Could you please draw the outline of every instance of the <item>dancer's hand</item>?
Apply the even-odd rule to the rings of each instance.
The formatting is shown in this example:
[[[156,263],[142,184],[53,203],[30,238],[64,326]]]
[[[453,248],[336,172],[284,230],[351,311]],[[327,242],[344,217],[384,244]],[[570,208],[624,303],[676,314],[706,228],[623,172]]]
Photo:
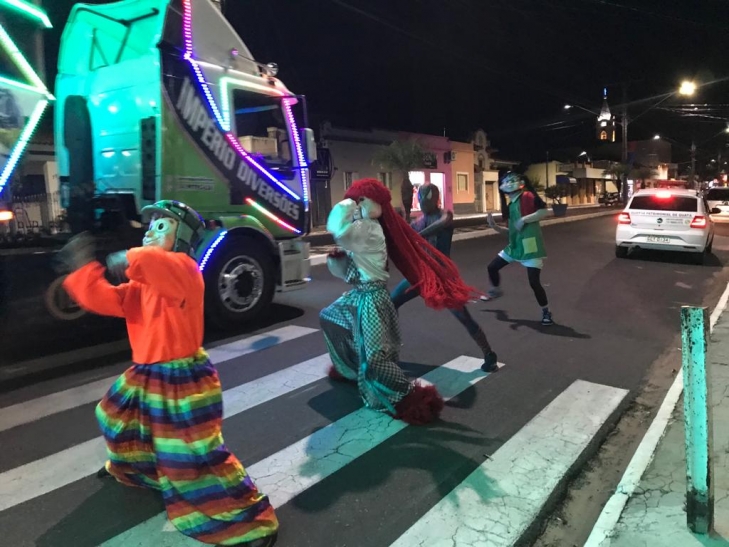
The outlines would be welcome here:
[[[127,257],[127,251],[118,251],[107,256],[106,263],[107,268],[110,272],[113,275],[120,281],[126,280],[126,276],[125,273],[129,265]]]
[[[515,223],[515,226],[516,230],[520,232],[523,230],[525,223],[525,222],[523,218],[519,218]]]
[[[333,250],[329,252],[327,256],[330,258],[337,259],[342,258],[346,256],[346,251],[338,247]]]
[[[71,238],[58,254],[56,260],[62,270],[73,272],[94,261],[96,248],[95,240],[87,231]]]

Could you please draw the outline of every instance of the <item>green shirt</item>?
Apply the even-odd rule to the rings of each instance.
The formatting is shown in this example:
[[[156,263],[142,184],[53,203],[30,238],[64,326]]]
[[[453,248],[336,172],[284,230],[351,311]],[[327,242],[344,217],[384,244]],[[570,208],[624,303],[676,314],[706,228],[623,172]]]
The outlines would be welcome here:
[[[533,259],[546,258],[546,253],[541,228],[538,222],[525,223],[521,231],[516,230],[516,224],[518,220],[537,211],[534,194],[528,191],[524,191],[509,203],[509,244],[504,251],[508,256],[517,261],[523,261]]]

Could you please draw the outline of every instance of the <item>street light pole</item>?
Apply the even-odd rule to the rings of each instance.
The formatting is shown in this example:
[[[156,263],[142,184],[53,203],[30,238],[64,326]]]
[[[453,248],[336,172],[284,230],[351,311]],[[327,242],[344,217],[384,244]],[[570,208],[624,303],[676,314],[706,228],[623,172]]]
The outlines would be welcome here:
[[[622,124],[622,148],[621,161],[623,165],[627,165],[628,155],[628,128],[629,122],[628,115],[627,84],[623,83],[623,93]],[[622,199],[624,204],[627,204],[628,196],[628,174],[627,171],[621,174],[623,179],[622,186]]]
[[[695,142],[696,141],[692,140],[691,151],[691,168],[690,181],[692,189],[696,189],[695,173],[696,153],[696,147]]]

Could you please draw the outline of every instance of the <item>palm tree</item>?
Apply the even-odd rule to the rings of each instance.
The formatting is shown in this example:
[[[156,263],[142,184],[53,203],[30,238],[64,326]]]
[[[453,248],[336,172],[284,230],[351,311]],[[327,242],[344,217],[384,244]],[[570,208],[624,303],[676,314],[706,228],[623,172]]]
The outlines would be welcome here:
[[[401,190],[401,198],[407,221],[409,222],[412,203],[413,186],[409,178],[409,172],[416,168],[423,166],[426,150],[418,141],[414,140],[401,141],[397,140],[392,142],[390,145],[377,151],[373,159],[373,163],[377,164],[394,172],[400,173],[402,177]]]
[[[614,178],[616,187],[618,192],[622,194],[623,177],[627,177],[627,175],[631,172],[631,168],[629,165],[620,163],[613,163],[603,172],[604,176]]]
[[[643,188],[645,185],[645,180],[652,178],[654,174],[654,170],[652,168],[645,166],[640,166],[633,169],[630,174],[633,179],[640,181],[640,188]]]

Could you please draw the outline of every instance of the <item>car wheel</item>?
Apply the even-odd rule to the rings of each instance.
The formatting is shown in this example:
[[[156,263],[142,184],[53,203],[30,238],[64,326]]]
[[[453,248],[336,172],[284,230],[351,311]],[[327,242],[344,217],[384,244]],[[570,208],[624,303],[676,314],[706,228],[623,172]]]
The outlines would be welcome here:
[[[615,250],[615,256],[618,258],[627,258],[628,254],[628,248],[619,246],[616,245]]]

